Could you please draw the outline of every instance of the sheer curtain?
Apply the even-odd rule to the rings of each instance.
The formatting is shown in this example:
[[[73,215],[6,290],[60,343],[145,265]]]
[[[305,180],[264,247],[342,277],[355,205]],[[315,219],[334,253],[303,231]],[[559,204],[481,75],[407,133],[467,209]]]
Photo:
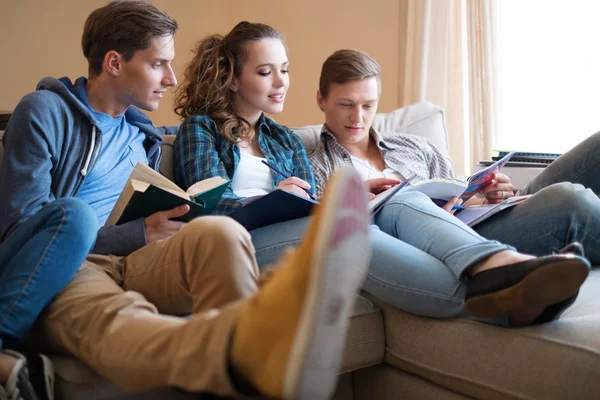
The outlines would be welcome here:
[[[399,104],[404,105],[424,100],[428,100],[443,107],[446,112],[446,120],[449,134],[450,154],[459,175],[469,175],[472,165],[483,159],[489,159],[496,130],[494,76],[496,72],[495,39],[496,24],[494,11],[496,0],[400,0],[401,33],[399,58],[400,76]]]

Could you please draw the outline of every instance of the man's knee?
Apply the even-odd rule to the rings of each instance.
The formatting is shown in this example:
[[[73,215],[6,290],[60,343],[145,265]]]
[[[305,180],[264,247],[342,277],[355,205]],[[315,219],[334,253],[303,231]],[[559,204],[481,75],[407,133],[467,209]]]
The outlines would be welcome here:
[[[207,216],[193,219],[181,231],[189,238],[193,238],[198,241],[203,240],[208,240],[213,243],[225,246],[231,246],[246,245],[251,242],[251,237],[247,230],[241,225],[231,218],[222,216]]]
[[[82,235],[87,235],[91,232],[95,235],[98,229],[98,221],[97,216],[93,209],[85,202],[76,198],[61,198],[50,204],[55,207],[60,217],[64,220],[65,226],[68,229],[79,233]]]
[[[186,227],[181,230],[184,240],[187,257],[193,265],[200,260],[204,260],[203,270],[210,269],[224,281],[238,282],[254,281],[258,279],[258,270],[255,260],[255,250],[248,232],[244,227],[231,218],[219,216],[209,216],[198,218],[188,223]]]
[[[430,198],[425,194],[421,192],[415,191],[401,191],[396,194],[389,200],[388,204],[403,204],[412,205],[421,204],[419,205],[425,204],[429,205],[432,203]]]

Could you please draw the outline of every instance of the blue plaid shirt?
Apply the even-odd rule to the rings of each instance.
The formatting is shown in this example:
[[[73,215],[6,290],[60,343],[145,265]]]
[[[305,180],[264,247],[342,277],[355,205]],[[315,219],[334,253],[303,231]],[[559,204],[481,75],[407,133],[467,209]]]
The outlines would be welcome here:
[[[197,182],[215,176],[220,176],[226,179],[232,180],[240,161],[240,150],[238,145],[230,142],[221,133],[214,120],[204,115],[194,115],[183,120],[174,143],[175,174],[176,184],[185,189]],[[313,175],[304,145],[300,138],[289,129],[267,118],[262,114],[258,122],[258,144],[266,159],[281,171],[289,175],[303,179],[314,188],[315,184]],[[231,182],[212,213],[228,215],[244,205],[240,202],[245,198],[234,195]],[[273,190],[284,178],[272,172]]]

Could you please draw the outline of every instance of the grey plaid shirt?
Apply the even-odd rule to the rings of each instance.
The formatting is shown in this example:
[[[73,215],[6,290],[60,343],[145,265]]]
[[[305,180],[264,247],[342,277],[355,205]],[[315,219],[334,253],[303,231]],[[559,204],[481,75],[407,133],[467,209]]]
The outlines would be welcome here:
[[[450,159],[442,153],[427,139],[417,135],[398,133],[385,133],[379,134],[372,127],[370,133],[375,140],[382,154],[387,167],[396,171],[405,179],[415,175],[414,182],[421,180],[433,178],[455,178],[455,173]],[[338,143],[336,139],[327,129],[324,124],[316,149],[310,155],[310,161],[315,178],[317,193],[320,198],[328,178],[335,170],[345,166],[350,166],[354,167],[350,155],[347,150]]]

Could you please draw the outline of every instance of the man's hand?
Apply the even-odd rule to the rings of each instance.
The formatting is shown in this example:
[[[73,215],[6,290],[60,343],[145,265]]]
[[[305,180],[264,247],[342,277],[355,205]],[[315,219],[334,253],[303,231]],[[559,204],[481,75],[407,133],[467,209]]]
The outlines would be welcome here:
[[[492,177],[490,184],[486,185],[481,191],[481,192],[489,203],[499,203],[510,197],[515,195],[513,186],[509,177],[501,173],[495,173]]]
[[[286,191],[300,196],[305,198],[309,198],[307,191],[312,187],[307,182],[299,178],[295,177],[289,177],[282,181],[278,184],[277,189],[285,190]]]
[[[366,184],[370,193],[375,194],[375,195],[384,191],[402,182],[397,179],[382,177],[384,178],[376,178],[365,181]]]
[[[146,241],[149,243],[170,237],[186,225],[184,222],[172,221],[168,219],[179,217],[185,215],[190,209],[189,205],[186,204],[169,210],[157,212],[145,218]]]

